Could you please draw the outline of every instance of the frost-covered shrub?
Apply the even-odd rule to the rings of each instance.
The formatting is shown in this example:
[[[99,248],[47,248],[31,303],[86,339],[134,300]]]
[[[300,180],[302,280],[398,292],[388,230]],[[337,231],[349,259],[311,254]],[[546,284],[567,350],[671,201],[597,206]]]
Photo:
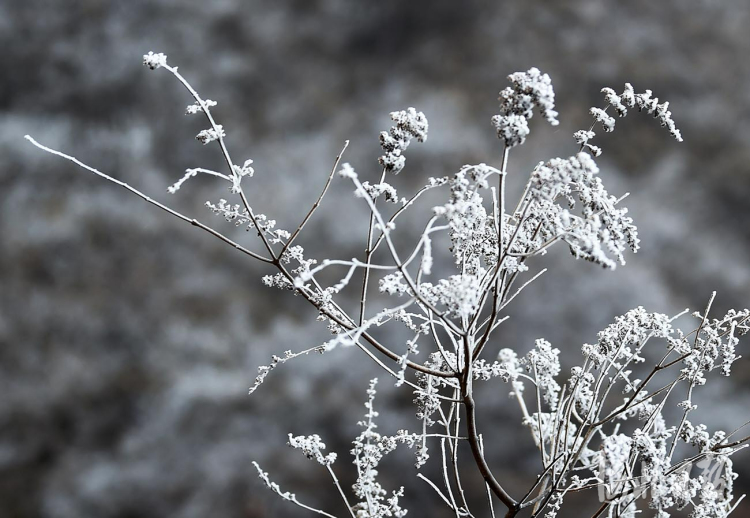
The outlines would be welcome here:
[[[288,436],[288,444],[328,471],[352,518],[403,517],[407,512],[400,503],[404,488],[385,488],[378,480],[378,466],[385,456],[405,447],[414,451],[417,470],[435,458],[442,459],[443,479],[435,482],[418,472],[455,516],[495,515],[497,500],[504,506],[503,515],[557,516],[569,493],[587,491],[602,503],[595,516],[632,517],[639,513],[665,518],[675,510],[690,508],[692,518],[725,517],[736,508],[732,456],[750,442],[740,429],[728,432],[693,421],[694,392],[707,382],[712,370],[729,377],[740,338],[750,330],[750,310],[732,311],[721,317],[709,316],[714,295],[702,312],[695,312],[696,328],[685,333],[674,326],[675,317],[636,308],[614,319],[593,344],[583,344],[581,362],[568,372],[561,371],[560,350],[542,338],[525,355],[493,340],[493,334],[506,319],[506,307],[545,270],[532,273],[533,260],[558,242],[565,242],[573,255],[612,270],[639,247],[637,228],[618,198],[605,189],[595,159],[603,150],[591,143],[598,129],[613,132],[616,120],[635,108],[649,112],[678,141],[683,140],[665,101],[661,105],[650,90],[638,94],[628,83],[621,94],[604,87],[605,106],[591,108],[592,125],[573,134],[579,150],[569,156],[542,161],[531,171],[521,198],[509,205],[505,195],[510,149],[525,143],[535,111],[553,126],[558,124],[552,80],[535,68],[509,75],[510,86],[500,93],[500,113],[491,119],[504,148],[498,167],[482,164],[461,166],[454,175],[428,179],[422,188],[404,197],[385,179],[404,170],[409,143],[426,141],[429,127],[425,114],[412,108],[390,114],[395,126],[381,133],[380,180],[365,180],[338,155],[321,193],[295,230],[278,229],[274,218],[254,211],[244,187],[254,175],[251,158],[235,164],[225,144],[225,130],[211,115],[216,102],[201,97],[163,54],[148,53],[143,59],[145,67],[170,71],[194,98],[185,113],[204,115],[209,126],[195,135],[198,142],[219,145],[227,165],[225,172],[193,167],[167,190],[174,194],[196,174],[209,174],[226,182],[231,200],[207,201],[210,211],[256,234],[263,252],[255,252],[211,227],[157,202],[136,189],[28,137],[32,143],[125,188],[176,217],[203,230],[276,271],[261,278],[266,287],[287,290],[306,299],[334,336],[328,341],[298,352],[286,351],[260,368],[250,392],[256,391],[275,367],[310,352],[327,353],[339,346],[357,346],[401,387],[414,392],[416,427],[389,435],[377,432],[376,379],[370,383],[361,433],[351,444],[356,481],[349,492],[340,484],[334,468],[338,455],[328,452],[320,435]],[[480,434],[473,385],[480,382],[505,383],[519,407],[519,425],[527,428],[540,453],[539,477],[523,494],[510,494],[485,459],[485,450],[503,447]],[[369,230],[362,240],[365,250],[359,259],[311,258],[298,243],[337,174],[350,184],[369,212]],[[443,188],[446,200],[424,216],[424,231],[407,249],[396,245],[397,222],[424,192]],[[463,466],[458,463],[460,442],[468,443],[474,466],[485,480],[489,509],[469,509],[462,485]],[[302,503],[293,493],[282,491],[256,463],[260,479],[279,496],[314,513],[332,515]],[[392,325],[404,327],[412,337],[403,344],[393,343]],[[319,273],[336,268],[342,274],[328,286]],[[449,250],[432,247],[438,233],[446,234]],[[341,295],[345,290],[356,293],[358,303],[349,308]],[[371,300],[376,291],[392,303],[373,308]],[[656,351],[659,362],[646,364],[645,347]]]

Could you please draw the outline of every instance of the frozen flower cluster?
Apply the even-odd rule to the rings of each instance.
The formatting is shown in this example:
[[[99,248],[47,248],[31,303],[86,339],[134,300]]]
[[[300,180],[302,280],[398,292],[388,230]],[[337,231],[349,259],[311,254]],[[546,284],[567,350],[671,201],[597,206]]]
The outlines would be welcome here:
[[[470,273],[478,273],[484,265],[491,265],[497,262],[498,235],[494,220],[488,214],[481,191],[488,188],[487,178],[494,174],[501,174],[498,170],[484,164],[473,166],[463,166],[450,182],[450,198],[447,203],[433,208],[433,214],[447,219],[452,246],[451,248],[456,264]]]
[[[148,54],[143,55],[143,65],[149,68],[149,69],[154,70],[163,66],[166,66],[167,62],[167,56],[162,53],[155,53],[149,50]]]
[[[637,107],[640,112],[644,110],[658,120],[662,127],[666,128],[673,137],[679,142],[683,141],[681,133],[677,128],[669,110],[669,102],[659,103],[659,99],[652,97],[652,91],[647,89],[644,93],[636,94],[631,84],[627,82],[622,93],[618,95],[612,88],[606,87],[601,90],[604,94],[607,105],[604,109],[596,107],[589,108],[594,122],[589,130],[580,130],[574,133],[575,142],[580,145],[582,150],[587,149],[595,156],[599,156],[602,152],[600,147],[590,144],[590,140],[594,138],[596,134],[593,130],[598,123],[606,133],[614,131],[616,119],[606,112],[611,107],[619,117],[625,117],[628,113],[628,109]]]
[[[410,107],[406,110],[391,112],[390,117],[396,124],[387,132],[380,132],[380,145],[386,153],[377,160],[384,167],[385,171],[397,174],[404,168],[405,160],[403,153],[409,145],[412,139],[416,138],[419,142],[423,142],[427,139],[428,122],[423,112],[417,112],[414,108]]]
[[[500,92],[500,113],[492,118],[492,122],[496,129],[498,136],[509,148],[523,144],[530,132],[527,120],[532,119],[534,107],[538,109],[541,114],[551,125],[555,126],[559,124],[557,117],[558,113],[554,110],[555,104],[555,96],[549,75],[543,74],[536,68],[532,68],[525,72],[519,72],[509,75],[508,79],[512,85]]]
[[[645,500],[650,508],[658,511],[658,516],[668,518],[671,513],[693,505],[693,516],[727,516],[736,505],[731,491],[735,477],[731,456],[744,447],[745,439],[731,443],[721,429],[709,434],[705,424],[694,425],[685,417],[698,407],[689,400],[675,403],[684,413],[681,421],[670,427],[663,409],[678,383],[686,383],[690,394],[700,383],[683,372],[664,387],[649,393],[646,386],[657,373],[681,365],[695,365],[693,358],[714,357],[703,364],[701,374],[721,367],[717,351],[728,349],[715,342],[746,332],[750,311],[733,311],[721,319],[713,319],[697,314],[700,324],[692,339],[673,326],[674,317],[637,308],[618,318],[599,335],[598,343],[583,345],[584,364],[572,369],[570,377],[562,386],[554,379],[561,372],[557,352],[546,340],[538,340],[534,349],[521,359],[510,349],[501,351],[499,368],[502,378],[513,383],[512,395],[519,401],[526,425],[542,454],[544,464],[557,480],[558,496],[583,486],[572,477],[564,483],[566,471],[589,472],[587,486],[598,487],[600,500],[623,517],[638,510],[637,502]],[[646,363],[644,350],[649,341],[663,341],[667,354],[650,370],[637,366]],[[539,411],[531,412],[524,401],[524,379],[532,383]],[[676,443],[678,439],[693,446],[695,451],[686,457],[676,457]],[[618,421],[636,419],[639,425],[631,434],[621,433]],[[607,397],[616,393],[629,394],[621,405],[611,408]],[[562,497],[549,496],[549,508],[553,515]],[[640,368],[645,371],[640,379],[633,373]]]
[[[533,373],[545,402],[553,411],[557,407],[560,388],[555,378],[559,375],[561,369],[559,358],[560,350],[552,347],[548,341],[543,339],[538,339],[535,344],[535,348],[530,351],[525,358],[523,363],[529,371]]]
[[[641,350],[649,338],[667,338],[672,336],[675,332],[671,324],[671,318],[665,314],[647,312],[643,307],[638,307],[615,319],[615,321],[598,334],[598,340],[596,344],[585,344],[582,349],[584,355],[595,367],[605,364],[619,367],[624,362],[634,361],[638,363],[645,361],[641,354]]]
[[[427,282],[420,284],[419,291],[429,301],[434,305],[445,306],[449,314],[462,318],[470,317],[477,308],[481,294],[479,276],[470,274],[453,275],[446,279],[441,279],[436,286]]]
[[[748,323],[750,316],[750,311],[746,309],[742,311],[730,310],[723,318],[706,320],[700,328],[693,342],[692,348],[687,348],[685,341],[675,346],[676,351],[685,353],[684,367],[680,373],[683,377],[698,385],[706,384],[706,374],[711,371],[719,369],[722,375],[729,376],[731,372],[731,366],[741,357],[736,354],[736,346],[739,342],[739,338],[747,334],[750,330]]]
[[[541,209],[537,212],[545,218],[544,226],[549,228],[546,234],[553,236],[558,234],[568,244],[572,255],[614,269],[617,263],[607,256],[607,252],[614,255],[621,264],[625,264],[624,253],[628,249],[636,253],[639,247],[637,229],[625,208],[618,207],[618,200],[607,192],[598,176],[599,170],[592,157],[587,153],[583,152],[566,159],[556,158],[536,168],[532,174],[530,193]],[[576,206],[576,202],[580,203],[581,216],[575,215],[568,210]],[[565,201],[568,208],[558,205],[559,201]]]
[[[222,125],[218,125],[214,128],[211,128],[202,130],[197,134],[195,138],[200,142],[205,145],[216,140],[218,140],[226,136]]]
[[[206,99],[201,101],[196,101],[192,104],[187,106],[186,110],[186,114],[196,114],[202,112],[207,112],[207,110],[217,105],[217,102],[209,99]]]
[[[361,197],[366,194],[367,195],[374,200],[382,196],[386,202],[396,203],[400,202],[396,189],[391,185],[385,182],[381,182],[373,185],[366,181],[361,184],[364,190],[364,194],[360,190],[354,194]]]
[[[317,434],[309,436],[293,436],[289,433],[288,438],[288,445],[293,448],[301,450],[306,457],[315,461],[324,466],[329,466],[333,464],[338,456],[334,453],[324,454],[323,451],[326,447]]]
[[[224,172],[192,167],[167,190],[174,194],[190,179],[202,173],[227,182],[231,198],[205,203],[210,211],[251,232],[252,247],[152,199],[138,190],[28,137],[35,146],[71,161],[102,178],[115,183],[264,265],[262,283],[305,299],[333,337],[326,342],[297,352],[287,350],[259,368],[250,392],[256,392],[277,366],[310,353],[329,353],[339,345],[358,348],[393,380],[395,387],[412,391],[416,431],[399,430],[389,435],[378,431],[374,403],[377,379],[370,382],[361,433],[352,442],[351,491],[344,488],[334,471],[335,453],[328,453],[320,436],[288,434],[288,444],[327,471],[351,518],[403,518],[403,488],[388,492],[379,473],[384,458],[402,445],[414,450],[417,475],[457,518],[487,515],[513,518],[521,514],[552,518],[562,512],[568,494],[595,490],[602,506],[597,516],[634,518],[647,509],[660,518],[690,507],[692,518],[726,518],[735,508],[733,457],[750,444],[743,426],[730,433],[701,422],[694,393],[711,380],[712,373],[729,376],[741,357],[740,338],[750,332],[750,310],[730,311],[719,318],[709,317],[713,298],[686,334],[676,326],[677,317],[636,308],[620,316],[583,347],[580,363],[566,370],[558,348],[542,337],[529,346],[496,339],[498,330],[509,317],[508,305],[525,297],[525,288],[546,272],[534,260],[560,241],[577,257],[613,269],[639,248],[638,231],[626,208],[605,187],[606,176],[594,160],[602,151],[591,142],[598,128],[612,132],[617,119],[636,109],[650,113],[680,142],[667,102],[660,103],[649,90],[637,94],[629,83],[621,93],[604,87],[605,108],[591,107],[592,125],[573,134],[579,149],[566,158],[546,158],[524,176],[520,198],[509,201],[507,184],[520,178],[510,153],[529,136],[529,121],[536,111],[553,126],[558,123],[551,77],[534,68],[507,76],[511,84],[500,93],[500,112],[492,121],[504,147],[495,167],[482,163],[460,167],[450,176],[429,179],[413,193],[385,176],[405,168],[404,153],[412,140],[426,141],[428,125],[425,115],[412,108],[390,113],[395,126],[380,135],[382,172],[358,172],[341,158],[349,143],[338,154],[319,195],[296,227],[282,230],[271,216],[257,212],[243,182],[255,174],[252,160],[234,163],[224,142],[225,130],[210,113],[216,102],[201,97],[163,54],[144,54],[143,65],[171,73],[193,97],[185,113],[204,116],[209,126],[195,137],[204,144],[217,143],[227,167]],[[525,491],[514,491],[523,481],[507,484],[491,461],[501,445],[481,414],[486,402],[475,399],[475,386],[500,380],[518,407],[518,424],[525,426],[539,451],[539,475]],[[366,217],[361,255],[344,259],[311,257],[301,243],[333,181],[351,182]],[[414,214],[424,193],[442,189],[442,198],[421,216],[422,233],[412,234],[399,223],[404,213]],[[465,491],[467,468],[483,479],[491,512],[471,510]],[[306,504],[274,482],[256,463],[261,482],[282,498],[309,511],[333,518],[329,513]],[[440,475],[431,479],[426,465],[434,463]]]

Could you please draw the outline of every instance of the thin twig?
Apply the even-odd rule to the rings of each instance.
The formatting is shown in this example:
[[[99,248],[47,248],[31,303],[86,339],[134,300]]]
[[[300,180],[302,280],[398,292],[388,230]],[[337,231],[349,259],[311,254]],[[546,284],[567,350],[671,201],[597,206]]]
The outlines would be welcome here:
[[[322,191],[315,203],[284,246],[278,256],[282,258],[286,251],[293,243],[297,237],[301,232],[314,213],[320,205],[331,184],[337,168],[340,161],[349,144],[349,140],[346,140],[344,146],[336,157],[333,166]]]
[[[207,232],[249,256],[266,263],[273,263],[273,260],[262,256],[249,250],[222,234],[193,218],[190,218],[175,210],[157,201],[135,188],[126,183],[116,179],[92,167],[85,164],[74,157],[53,149],[41,144],[27,134],[25,138],[35,146],[40,149],[48,153],[58,156],[74,163],[78,166],[91,172],[108,181],[126,189],[132,193],[138,196],[145,201],[182,220]]]
[[[375,222],[375,208],[377,200],[373,200],[373,203],[370,212],[367,242],[365,250],[365,262],[368,266],[370,264],[373,252],[372,245],[373,233]],[[370,273],[369,268],[365,268],[360,298],[360,312],[359,321],[361,326],[365,318],[367,292]],[[387,168],[383,167],[379,184],[383,183],[386,176]],[[384,228],[382,232],[386,232]]]

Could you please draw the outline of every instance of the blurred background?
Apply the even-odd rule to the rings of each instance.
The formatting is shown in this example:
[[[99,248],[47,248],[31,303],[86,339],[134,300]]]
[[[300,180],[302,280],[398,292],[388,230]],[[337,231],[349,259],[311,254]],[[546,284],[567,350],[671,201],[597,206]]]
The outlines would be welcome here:
[[[500,163],[500,145],[489,122],[509,73],[535,66],[553,77],[561,125],[551,129],[535,116],[528,144],[510,154],[510,193],[517,193],[536,162],[575,153],[572,131],[589,126],[588,106],[601,106],[603,85],[620,91],[625,81],[667,100],[686,142],[679,144],[646,115],[634,113],[617,123],[616,135],[599,135],[601,176],[612,194],[632,193],[626,203],[641,230],[642,250],[614,273],[574,259],[561,247],[533,265],[552,269],[517,300],[493,347],[513,347],[522,355],[542,336],[564,351],[566,368],[580,360],[580,347],[618,315],[637,305],[668,314],[703,308],[712,290],[718,290],[715,313],[748,306],[750,295],[750,32],[750,4],[745,0],[576,0],[565,2],[278,0],[83,1],[9,0],[0,4],[0,377],[0,517],[106,518],[307,516],[263,487],[250,461],[257,460],[286,491],[342,517],[345,513],[323,470],[286,446],[286,434],[319,434],[340,456],[337,469],[346,485],[356,476],[348,452],[364,411],[366,381],[379,375],[380,432],[417,427],[409,390],[396,391],[375,364],[353,348],[298,360],[278,368],[252,397],[246,394],[259,366],[286,349],[307,349],[327,339],[326,329],[302,300],[260,284],[271,270],[118,188],[28,145],[24,133],[72,155],[249,244],[254,238],[211,214],[202,203],[228,196],[227,189],[208,178],[193,179],[174,197],[165,191],[189,167],[222,167],[218,148],[194,141],[205,122],[182,114],[192,99],[168,72],[143,68],[142,54],[163,51],[203,95],[219,102],[213,113],[228,132],[227,142],[237,163],[252,157],[256,173],[247,190],[256,209],[292,230],[312,203],[345,139],[352,140],[345,157],[365,179],[377,180],[378,132],[391,126],[387,113],[414,105],[431,121],[428,142],[409,147],[406,170],[393,182],[406,195],[429,177],[454,174],[463,163]],[[512,494],[526,490],[538,469],[538,456],[500,380],[481,392],[479,425],[491,447],[487,456]],[[351,197],[351,186],[337,179],[302,243],[313,257],[361,255],[367,222],[362,202]],[[732,376],[702,390],[698,414],[713,428],[731,429],[748,418],[750,364],[741,359]],[[390,490],[405,485],[410,516],[450,516],[425,483],[414,478],[413,453],[405,450],[384,460],[380,481]],[[735,461],[743,490],[750,486],[749,456],[740,454]],[[474,483],[469,497],[482,499],[481,484]],[[594,508],[593,493],[577,511]]]

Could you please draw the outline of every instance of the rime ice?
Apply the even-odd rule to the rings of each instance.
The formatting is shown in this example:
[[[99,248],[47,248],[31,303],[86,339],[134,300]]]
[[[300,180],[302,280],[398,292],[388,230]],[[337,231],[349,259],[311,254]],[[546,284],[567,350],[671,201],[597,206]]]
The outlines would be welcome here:
[[[396,179],[385,182],[386,173],[398,173],[407,166],[404,153],[413,139],[424,142],[429,127],[425,115],[412,108],[390,113],[395,126],[381,134],[380,180],[373,171],[338,163],[349,142],[335,159],[323,189],[296,227],[279,229],[274,219],[253,209],[255,191],[246,191],[242,181],[255,175],[252,159],[236,165],[223,141],[224,130],[209,111],[217,103],[203,99],[162,55],[150,52],[142,57],[145,67],[169,71],[193,96],[186,113],[205,116],[210,126],[195,137],[204,144],[217,143],[227,167],[224,172],[192,167],[167,190],[173,193],[199,173],[217,177],[228,185],[231,198],[205,204],[211,212],[250,232],[253,250],[212,228],[71,157],[28,139],[37,147],[71,161],[220,240],[264,265],[261,283],[305,299],[333,338],[295,353],[289,349],[259,367],[250,393],[257,391],[275,368],[309,353],[328,353],[340,345],[357,347],[391,378],[397,388],[411,391],[415,408],[409,429],[378,430],[375,407],[376,379],[368,386],[361,432],[351,444],[357,479],[349,489],[342,486],[333,468],[336,454],[326,452],[321,436],[288,434],[288,444],[327,471],[351,518],[401,518],[408,512],[402,506],[403,488],[386,490],[378,472],[383,457],[404,447],[413,449],[417,471],[434,461],[442,476],[431,481],[423,470],[418,474],[455,517],[486,516],[485,510],[469,510],[460,485],[465,468],[482,477],[489,500],[502,502],[504,517],[513,518],[520,512],[555,518],[570,492],[596,492],[608,517],[632,518],[647,509],[660,518],[691,505],[693,518],[725,518],[738,504],[733,492],[733,455],[750,444],[750,436],[712,428],[700,422],[694,394],[716,374],[728,376],[737,360],[740,338],[750,332],[750,310],[730,311],[718,318],[711,314],[713,295],[686,334],[676,327],[675,318],[638,307],[614,319],[591,343],[583,344],[578,364],[563,373],[560,350],[541,336],[534,344],[514,343],[494,333],[509,316],[506,306],[525,297],[524,289],[547,270],[538,268],[536,258],[562,241],[574,256],[611,269],[639,247],[637,229],[625,206],[605,188],[606,172],[601,172],[594,159],[602,150],[591,142],[600,126],[606,133],[615,129],[615,116],[624,117],[635,108],[653,115],[675,139],[681,140],[666,102],[659,103],[650,90],[638,94],[628,82],[621,94],[604,87],[605,107],[590,109],[594,124],[573,134],[579,152],[543,160],[530,171],[522,171],[509,157],[530,135],[529,121],[535,112],[556,126],[555,96],[549,76],[534,68],[507,76],[511,84],[500,93],[500,112],[492,121],[503,146],[502,155],[490,158],[501,165],[450,165],[452,174],[428,180],[406,197],[396,191]],[[507,384],[507,393],[518,405],[517,424],[528,429],[530,443],[539,449],[540,477],[525,491],[506,491],[506,471],[492,465],[497,456],[484,453],[505,446],[477,415],[486,402],[474,400],[474,385],[485,382]],[[299,242],[334,179],[352,184],[369,228],[361,246],[365,250],[351,259],[312,258]],[[418,206],[418,198],[432,189],[442,189],[443,200],[421,214],[421,232],[403,235],[399,217]],[[255,463],[261,481],[278,496],[307,510],[332,518],[331,514],[301,502],[294,493],[283,490]],[[511,204],[506,198],[506,179],[529,174],[522,195]],[[472,454],[468,462],[457,462],[459,454]]]

